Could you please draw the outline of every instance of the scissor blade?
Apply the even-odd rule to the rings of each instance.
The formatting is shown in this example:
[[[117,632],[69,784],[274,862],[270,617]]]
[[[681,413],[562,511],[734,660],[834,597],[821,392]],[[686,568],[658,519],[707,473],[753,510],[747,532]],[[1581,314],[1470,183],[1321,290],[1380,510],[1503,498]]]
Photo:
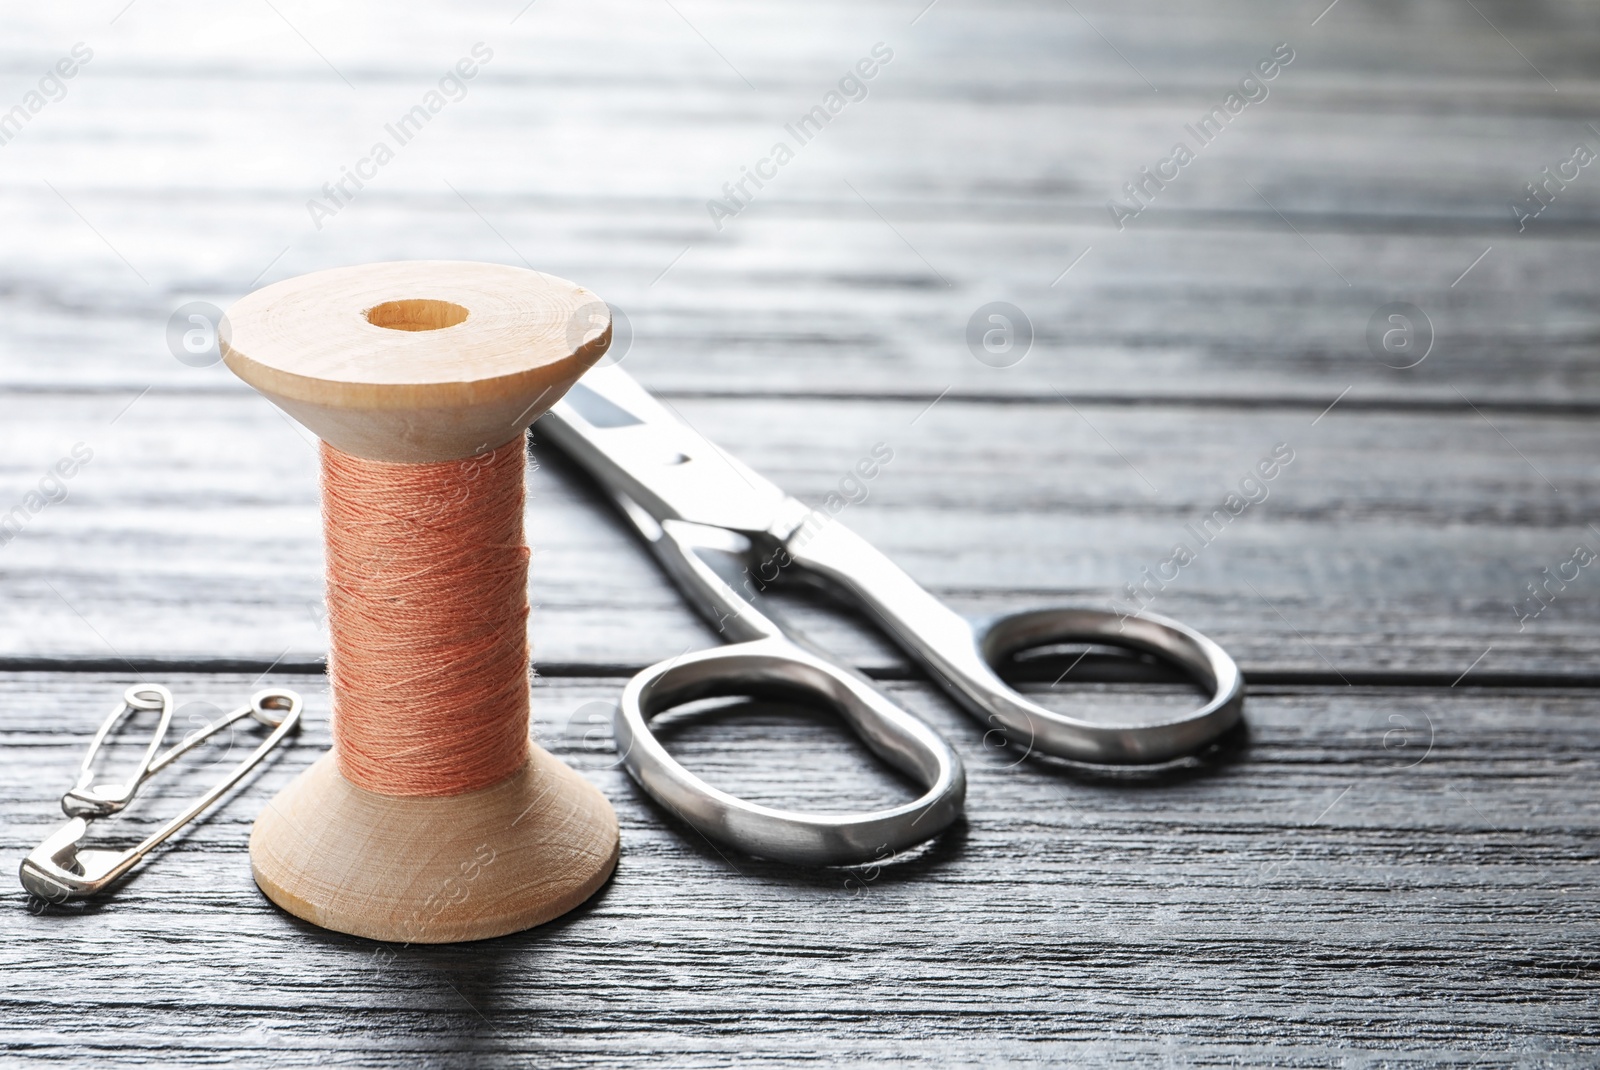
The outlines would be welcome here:
[[[794,512],[796,504],[774,485],[709,441],[618,367],[593,368],[539,421],[538,428],[605,486],[637,502],[659,522],[673,519],[751,533],[771,531]]]

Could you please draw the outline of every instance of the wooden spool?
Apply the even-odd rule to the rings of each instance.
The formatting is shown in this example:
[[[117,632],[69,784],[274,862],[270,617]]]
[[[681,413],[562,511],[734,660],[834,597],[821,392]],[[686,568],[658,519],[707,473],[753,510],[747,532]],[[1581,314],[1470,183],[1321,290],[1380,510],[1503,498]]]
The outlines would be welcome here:
[[[398,262],[321,271],[264,287],[235,303],[224,325],[225,362],[235,373],[339,451],[371,460],[422,464],[466,458],[516,439],[604,353],[610,341],[610,317],[596,296],[568,281],[520,268],[465,262]],[[322,927],[379,940],[437,943],[494,937],[540,924],[577,906],[603,885],[617,864],[618,828],[614,811],[599,790],[531,742],[530,759],[515,774],[485,788],[454,796],[389,796],[347,782],[330,753],[281,791],[256,820],[249,845],[256,883],[279,907]]]

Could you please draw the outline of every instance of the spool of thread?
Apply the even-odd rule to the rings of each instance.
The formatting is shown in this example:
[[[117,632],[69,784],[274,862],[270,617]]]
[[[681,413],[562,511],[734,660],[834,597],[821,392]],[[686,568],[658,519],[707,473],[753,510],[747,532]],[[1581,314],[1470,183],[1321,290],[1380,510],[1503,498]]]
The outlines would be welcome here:
[[[579,905],[605,882],[617,862],[616,816],[600,791],[529,740],[528,553],[523,537],[525,431],[610,344],[610,318],[595,295],[563,279],[511,267],[461,262],[402,262],[324,271],[274,284],[242,299],[228,312],[224,356],[231,370],[320,437],[334,748],[281,792],[255,822],[250,847],[255,881],[277,905],[319,926],[375,939],[422,943],[482,939],[537,925]]]

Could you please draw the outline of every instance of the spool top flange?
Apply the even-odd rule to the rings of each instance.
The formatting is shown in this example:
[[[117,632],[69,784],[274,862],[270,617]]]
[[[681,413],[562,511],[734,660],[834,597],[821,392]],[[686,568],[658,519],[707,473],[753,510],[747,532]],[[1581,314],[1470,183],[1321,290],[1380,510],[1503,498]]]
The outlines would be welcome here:
[[[230,308],[220,331],[224,359],[231,370],[335,448],[371,460],[420,463],[458,459],[498,447],[522,432],[603,355],[611,340],[610,310],[594,293],[563,278],[505,265],[450,261],[406,261],[330,269],[278,282],[247,295]]]

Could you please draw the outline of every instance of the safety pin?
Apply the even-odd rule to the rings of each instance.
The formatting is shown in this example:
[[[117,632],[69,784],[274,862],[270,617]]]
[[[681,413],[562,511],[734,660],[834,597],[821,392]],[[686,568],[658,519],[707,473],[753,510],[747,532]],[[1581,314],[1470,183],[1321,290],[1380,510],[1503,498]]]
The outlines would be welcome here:
[[[122,705],[113,710],[100,727],[83,758],[77,783],[63,796],[62,807],[67,816],[89,818],[108,816],[119,812],[129,804],[146,779],[156,771],[151,767],[170,724],[174,701],[169,689],[162,685],[132,685],[125,691]],[[94,786],[94,762],[101,748],[120,721],[140,710],[161,710],[160,719],[142,760],[134,774],[123,783],[109,782]]]
[[[81,766],[77,782],[62,798],[62,809],[72,819],[45,840],[22,861],[19,877],[25,889],[44,900],[60,902],[94,895],[140,862],[150,851],[200,814],[256,767],[281,740],[298,727],[304,701],[295,690],[269,688],[256,692],[248,703],[158,755],[174,711],[170,690],[159,685],[141,684],[127,688],[122,705],[113,710],[92,741]],[[145,782],[184,754],[248,715],[274,731],[224,779],[135,847],[121,852],[80,847],[93,820],[122,811],[133,799]],[[162,711],[154,736],[134,774],[120,782],[94,783],[93,763],[104,743],[119,722],[136,711]]]

